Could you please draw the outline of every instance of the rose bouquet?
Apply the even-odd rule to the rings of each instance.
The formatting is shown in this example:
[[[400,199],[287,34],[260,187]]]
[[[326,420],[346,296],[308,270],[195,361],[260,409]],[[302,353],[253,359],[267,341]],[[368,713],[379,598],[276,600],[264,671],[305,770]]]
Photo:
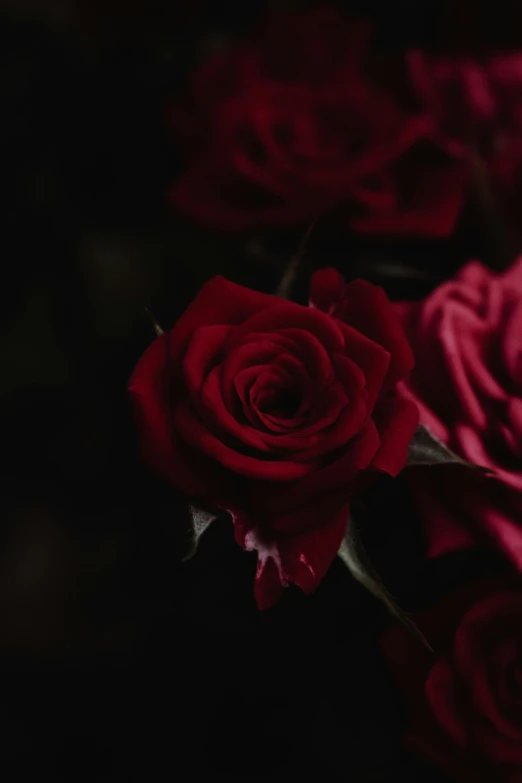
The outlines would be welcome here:
[[[469,584],[433,607],[406,614],[376,576],[358,543],[358,499],[367,492],[378,493],[381,477],[403,475],[418,508],[431,558],[456,549],[490,548],[505,553],[520,571],[522,539],[519,490],[521,429],[519,425],[522,289],[522,267],[519,261],[504,275],[494,275],[476,261],[422,302],[391,304],[383,290],[359,279],[347,284],[339,272],[329,267],[314,272],[307,306],[246,288],[216,276],[206,284],[170,331],[161,331],[139,361],[129,382],[144,458],[189,500],[192,528],[191,557],[208,526],[233,525],[236,543],[258,558],[253,592],[259,609],[270,609],[281,597],[284,588],[295,584],[306,594],[316,590],[337,554],[357,580],[384,602],[403,623],[383,635],[382,646],[413,713],[412,727],[406,738],[409,746],[449,771],[458,781],[518,780],[522,771],[520,707],[520,654],[521,582],[513,575]]]
[[[410,719],[405,744],[459,781],[522,781],[521,573],[522,542],[522,261],[516,259],[497,272],[473,260],[419,301],[391,301],[382,288],[352,274],[349,261],[339,270],[320,261],[306,278],[301,255],[291,261],[276,294],[247,287],[219,275],[211,277],[167,331],[155,324],[157,335],[135,366],[129,384],[141,453],[146,463],[184,498],[188,514],[186,561],[194,556],[208,529],[230,531],[251,562],[256,608],[269,611],[289,595],[315,593],[338,557],[350,574],[391,611],[394,623],[382,635],[382,656],[396,677]],[[451,237],[474,188],[487,218],[496,218],[492,197],[506,218],[514,205],[521,167],[522,77],[519,53],[480,56],[410,50],[375,54],[371,27],[331,9],[298,14],[280,13],[197,66],[168,119],[184,159],[169,199],[176,210],[216,231],[276,230],[289,225],[321,225],[323,240],[336,222],[335,236]],[[378,574],[371,555],[393,573],[393,555],[365,548],[371,505],[388,481],[404,488],[415,513],[426,572],[449,556],[479,551],[498,559],[484,578],[467,578],[416,606]],[[378,519],[373,540],[383,542],[383,525],[400,530],[401,505]],[[291,301],[296,274],[307,287],[307,301]]]
[[[0,558],[0,657],[4,671],[1,714],[3,779],[135,781],[169,777],[183,781],[406,783],[522,783],[522,260],[520,222],[522,155],[522,33],[520,11],[505,3],[254,2],[250,3],[10,0],[1,8],[3,132],[9,198],[3,237],[2,380],[2,516]]]

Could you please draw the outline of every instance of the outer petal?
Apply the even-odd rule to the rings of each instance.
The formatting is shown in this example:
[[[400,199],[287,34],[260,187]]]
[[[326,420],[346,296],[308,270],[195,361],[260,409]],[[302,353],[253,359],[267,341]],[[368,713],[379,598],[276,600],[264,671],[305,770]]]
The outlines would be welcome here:
[[[186,310],[168,334],[168,340],[170,360],[176,371],[184,356],[186,348],[196,329],[203,326],[226,325],[237,325],[241,324],[253,315],[267,308],[277,307],[282,301],[277,297],[261,293],[234,283],[220,276],[216,276],[206,283]]]
[[[384,384],[384,391],[392,389],[395,384],[413,369],[414,363],[414,357],[399,319],[391,303],[382,288],[361,280],[355,280],[346,286],[340,317],[346,322],[384,348],[389,352],[391,357],[387,375]]]
[[[185,383],[191,395],[195,395],[199,393],[209,373],[221,355],[223,344],[232,327],[219,325],[198,328],[190,340],[182,364]]]
[[[462,676],[469,676],[475,665],[487,665],[486,655],[490,655],[491,646],[498,644],[505,636],[512,638],[514,645],[518,637],[522,615],[522,594],[507,589],[503,591],[498,591],[478,602],[467,612],[455,634],[455,659]]]
[[[392,389],[396,382],[413,370],[414,358],[398,314],[382,288],[363,280],[355,280],[346,285],[340,272],[332,268],[326,268],[315,271],[310,284],[310,305],[338,318],[387,350],[391,356],[390,364],[385,382],[385,390]]]
[[[310,283],[309,300],[309,305],[322,311],[330,315],[334,313],[336,308],[342,299],[345,289],[345,282],[341,273],[337,270],[331,267],[327,267],[318,270],[313,273]]]
[[[467,742],[468,736],[467,725],[469,717],[460,713],[459,685],[452,667],[446,661],[442,660],[437,662],[431,670],[425,686],[426,697],[431,708],[442,729],[450,735],[452,741],[458,746],[463,748]]]
[[[354,229],[366,233],[392,236],[447,237],[452,233],[461,210],[466,190],[466,170],[460,163],[440,152],[432,163],[427,163],[428,155],[438,152],[433,148],[424,150],[419,143],[415,151],[406,155],[400,160],[395,172],[397,195],[397,203],[394,209],[383,211],[375,211],[348,220]]]
[[[307,594],[313,592],[324,577],[339,549],[346,527],[348,516],[348,506],[344,505],[326,524],[317,529],[291,537],[275,538],[260,532],[254,521],[242,515],[234,515],[235,535],[238,542],[242,547],[250,551],[256,550],[258,554],[258,561],[254,587],[254,593],[259,609],[268,609],[278,600],[284,587],[293,584],[297,585]]]
[[[229,348],[243,341],[246,334],[259,332],[264,333],[277,332],[288,329],[297,330],[302,330],[304,334],[311,334],[314,339],[319,341],[326,350],[331,353],[345,353],[345,337],[340,324],[319,311],[311,309],[295,303],[282,300],[276,297],[270,297],[274,306],[269,309],[262,308],[263,312],[256,313],[239,329],[231,337],[227,344]]]
[[[392,476],[396,476],[406,465],[409,445],[419,421],[419,413],[415,404],[408,400],[400,398],[382,399],[375,408],[373,417],[378,429],[381,445],[372,462],[372,467],[385,472]]]
[[[522,563],[522,540],[520,534],[521,503],[520,498],[521,477],[516,468],[517,444],[517,418],[510,420],[510,399],[516,396],[517,385],[509,382],[510,367],[503,349],[503,340],[507,335],[516,357],[520,354],[519,328],[510,334],[510,315],[520,298],[517,286],[520,266],[518,261],[506,276],[495,275],[477,262],[469,262],[456,278],[440,286],[422,303],[396,306],[412,342],[418,362],[410,378],[398,385],[398,393],[417,402],[422,423],[457,453],[480,465],[493,468],[495,473],[487,476],[455,468],[436,467],[428,479],[420,473],[411,472],[411,488],[427,531],[429,554],[433,557],[448,551],[475,546],[496,547],[508,555],[520,570]]]
[[[366,379],[366,386],[368,393],[368,412],[372,411],[376,401],[381,392],[383,382],[387,374],[390,362],[390,355],[388,351],[352,327],[338,321],[344,335],[346,345],[345,354],[364,372]]]
[[[144,457],[151,467],[169,480],[182,491],[192,495],[204,495],[209,488],[206,484],[203,465],[189,453],[184,454],[175,443],[170,413],[171,400],[167,367],[167,335],[162,335],[153,342],[141,357],[129,381],[128,387],[135,408]]]
[[[436,654],[443,650],[444,656],[434,664],[433,654],[422,648],[411,634],[397,624],[386,632],[381,639],[381,650],[391,667],[408,708],[410,729],[406,738],[407,744],[418,753],[444,769],[456,780],[468,783],[512,780],[506,765],[499,763],[489,764],[494,759],[509,759],[503,756],[505,748],[493,748],[491,742],[496,733],[493,727],[488,725],[478,713],[476,706],[470,702],[470,690],[458,675],[451,653],[455,631],[471,608],[495,595],[498,590],[505,591],[506,585],[495,580],[468,583],[411,618],[431,643]],[[486,663],[488,653],[481,644],[474,655]],[[481,726],[487,733],[488,748],[481,744]]]

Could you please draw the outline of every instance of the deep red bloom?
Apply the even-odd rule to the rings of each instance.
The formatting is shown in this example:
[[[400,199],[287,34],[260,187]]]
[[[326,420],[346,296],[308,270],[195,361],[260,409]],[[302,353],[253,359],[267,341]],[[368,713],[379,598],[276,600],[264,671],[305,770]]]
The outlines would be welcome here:
[[[340,288],[344,309],[335,316],[245,288],[218,277],[207,283],[170,332],[159,337],[141,358],[128,385],[137,409],[140,432],[146,460],[198,505],[229,510],[234,518],[236,541],[246,549],[259,552],[255,594],[260,609],[274,604],[286,584],[297,584],[306,592],[313,591],[324,576],[338,550],[345,531],[350,498],[360,489],[362,476],[380,469],[394,476],[404,467],[409,443],[419,418],[415,405],[392,394],[395,381],[411,369],[412,355],[383,291],[361,281]]]
[[[522,592],[520,585],[484,583],[467,586],[412,618],[434,648],[435,656],[431,655],[403,628],[395,627],[383,635],[381,648],[395,675],[410,713],[410,726],[405,740],[408,746],[446,771],[453,780],[465,783],[519,783],[522,779]]]
[[[428,533],[429,551],[432,556],[467,546],[495,543],[522,570],[522,258],[505,274],[495,274],[477,262],[469,263],[454,279],[440,286],[423,302],[398,306],[416,357],[416,366],[410,377],[399,386],[400,392],[419,406],[422,422],[459,455],[474,463],[492,470],[491,475],[464,469],[439,467],[428,475],[420,469],[412,477],[411,486]]]
[[[520,146],[517,142],[522,128],[522,54],[518,52],[510,54],[502,54],[479,59],[470,56],[458,57],[430,56],[416,49],[407,55],[413,86],[428,111],[445,143],[451,144],[455,154],[464,154],[472,147],[488,159],[502,158],[509,154],[513,145],[517,146],[520,156]]]
[[[506,213],[514,212],[518,224],[522,192],[522,53],[516,52],[478,58],[470,56],[430,56],[420,51],[414,51],[407,54],[413,86],[424,107],[432,119],[440,141],[453,155],[462,157],[479,156],[485,166],[491,185],[500,204]]]
[[[184,115],[178,105],[172,117],[179,138],[186,141],[186,168],[172,190],[172,203],[187,214],[218,229],[237,230],[267,225],[306,223],[320,215],[335,215],[356,230],[379,234],[447,235],[453,228],[463,197],[463,167],[434,140],[430,117],[402,106],[389,89],[379,85],[367,75],[368,25],[348,21],[336,10],[322,10],[299,14],[279,14],[254,35],[208,60],[194,73],[189,87],[190,109]]]

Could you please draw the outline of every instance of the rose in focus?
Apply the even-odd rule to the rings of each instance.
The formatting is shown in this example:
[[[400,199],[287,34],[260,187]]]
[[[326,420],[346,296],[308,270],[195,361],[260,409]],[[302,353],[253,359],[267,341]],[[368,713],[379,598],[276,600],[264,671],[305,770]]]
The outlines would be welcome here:
[[[416,357],[416,368],[401,386],[399,391],[418,405],[422,423],[455,452],[471,462],[491,470],[491,474],[450,466],[433,469],[428,477],[422,470],[411,470],[411,487],[427,529],[430,555],[434,556],[463,547],[495,544],[522,570],[522,258],[505,274],[495,274],[477,262],[470,262],[456,278],[440,286],[423,302],[397,306]]]
[[[403,628],[396,627],[385,634],[382,641],[382,650],[396,677],[410,713],[410,726],[406,739],[408,746],[440,767],[455,780],[464,783],[518,783],[522,778],[522,592],[520,585],[469,585],[415,617],[415,622],[431,643],[436,655],[435,661]]]
[[[346,528],[349,500],[381,470],[395,476],[405,465],[408,446],[419,418],[415,404],[394,395],[395,383],[413,367],[412,354],[384,291],[360,280],[347,285],[334,270],[322,270],[312,280],[310,308],[248,289],[217,276],[207,283],[170,332],[163,334],[149,347],[136,366],[128,387],[135,403],[144,456],[151,465],[202,508],[229,510],[233,518],[237,542],[245,549],[258,551],[255,595],[260,609],[274,604],[287,584],[296,584],[307,593],[313,591],[324,576],[338,550]],[[334,305],[334,296],[343,301]]]
[[[186,107],[181,100],[172,113],[172,124],[185,156],[185,168],[172,191],[172,202],[182,212],[217,229],[238,230],[261,226],[306,223],[320,215],[334,215],[354,229],[368,233],[444,236],[452,231],[463,199],[463,166],[436,141],[430,116],[411,102],[398,99],[404,89],[392,89],[369,76],[369,29],[365,24],[348,21],[340,12],[322,9],[299,14],[280,13],[270,19],[256,33],[205,61],[191,77]],[[382,63],[372,71],[387,71]]]

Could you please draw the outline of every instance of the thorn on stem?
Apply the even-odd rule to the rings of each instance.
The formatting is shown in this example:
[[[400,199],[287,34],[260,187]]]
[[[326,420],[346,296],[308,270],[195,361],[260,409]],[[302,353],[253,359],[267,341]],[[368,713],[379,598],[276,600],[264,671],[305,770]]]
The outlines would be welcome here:
[[[158,323],[154,316],[151,312],[147,307],[144,307],[144,309],[151,321],[157,336],[161,336],[164,332],[164,331]]]

